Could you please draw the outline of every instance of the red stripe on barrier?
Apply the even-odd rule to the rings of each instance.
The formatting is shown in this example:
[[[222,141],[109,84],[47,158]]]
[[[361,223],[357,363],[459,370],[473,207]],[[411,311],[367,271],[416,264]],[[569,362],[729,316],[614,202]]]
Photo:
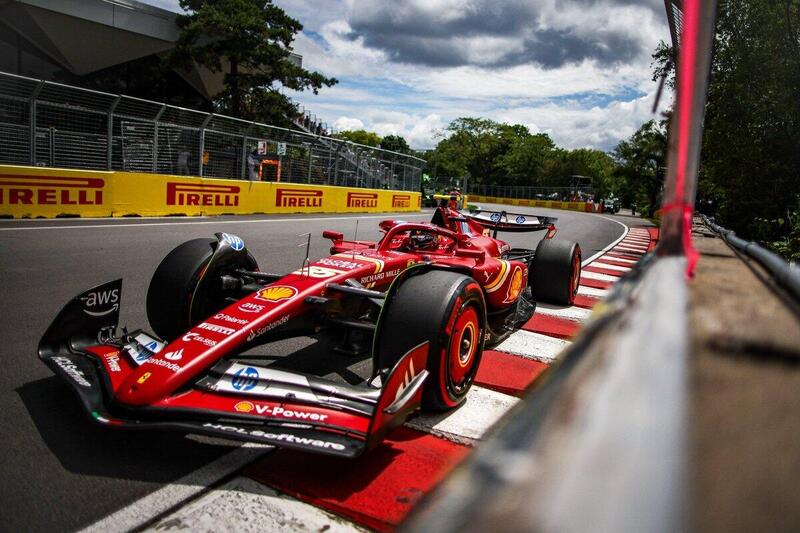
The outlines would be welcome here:
[[[648,247],[648,251],[652,251],[658,243],[660,236],[660,228],[652,227],[647,228],[650,235],[650,243]]]
[[[481,364],[476,375],[475,384],[510,395],[518,396],[543,372],[550,366],[547,364],[504,353],[491,350],[484,350],[482,357]]]
[[[255,480],[303,501],[346,517],[363,526],[382,531],[393,530],[424,494],[436,486],[455,465],[467,456],[470,448],[405,427],[399,427],[389,434],[382,445],[354,460],[283,450],[279,450],[245,470],[245,474]]]
[[[607,289],[612,286],[612,283],[607,281],[594,279],[582,278],[580,282],[580,286],[581,285],[594,288]]]
[[[550,336],[564,339],[568,339],[576,335],[581,326],[579,322],[562,318],[536,313],[528,322],[522,326],[522,329]]]
[[[589,265],[590,266],[583,267],[582,270],[597,273],[609,275],[617,277],[620,277],[626,273],[624,272],[614,270],[602,268],[597,266]]]
[[[579,294],[575,296],[574,304],[575,306],[588,309],[592,309],[600,300],[596,298]]]

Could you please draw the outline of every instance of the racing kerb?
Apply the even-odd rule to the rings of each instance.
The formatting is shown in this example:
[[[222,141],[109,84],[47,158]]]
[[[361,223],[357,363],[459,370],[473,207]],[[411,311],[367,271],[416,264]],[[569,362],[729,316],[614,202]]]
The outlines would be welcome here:
[[[494,349],[485,351],[476,380],[465,405],[453,412],[418,416],[388,435],[384,445],[353,461],[282,450],[268,454],[247,468],[238,476],[179,509],[160,518],[153,526],[179,524],[191,530],[214,529],[223,524],[230,530],[255,531],[287,528],[339,531],[361,531],[364,527],[386,532],[398,527],[424,494],[436,487],[454,467],[469,455],[474,446],[501,417],[519,401],[519,397],[558,360],[562,351],[590,317],[593,307],[605,297],[614,283],[654,247],[659,238],[656,228],[628,227],[622,237],[597,255],[584,260],[581,281],[575,306],[562,308],[539,303],[534,318]],[[142,523],[118,521],[122,516],[113,515],[91,528],[136,526]]]
[[[92,171],[0,165],[0,217],[24,218],[69,216],[86,217],[250,214],[313,213],[364,213],[420,211],[421,197],[419,192],[355,188],[275,182],[261,182],[111,171]]]

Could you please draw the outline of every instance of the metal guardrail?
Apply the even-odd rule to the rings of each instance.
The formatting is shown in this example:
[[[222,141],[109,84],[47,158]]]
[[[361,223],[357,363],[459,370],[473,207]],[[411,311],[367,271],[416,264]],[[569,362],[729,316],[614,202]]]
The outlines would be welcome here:
[[[796,304],[800,305],[800,267],[790,264],[778,255],[764,248],[754,241],[748,241],[737,236],[734,231],[726,229],[716,224],[706,216],[700,217],[706,226],[721,237],[726,243],[739,253],[753,260],[766,270],[774,282],[790,296]]]
[[[0,72],[0,164],[174,174],[233,179],[255,179],[261,160],[270,161],[263,168],[266,180],[276,181],[280,167],[280,181],[326,185],[419,191],[424,160],[408,155],[360,145],[351,142],[131,97],[100,92]],[[256,153],[260,146],[264,154]]]

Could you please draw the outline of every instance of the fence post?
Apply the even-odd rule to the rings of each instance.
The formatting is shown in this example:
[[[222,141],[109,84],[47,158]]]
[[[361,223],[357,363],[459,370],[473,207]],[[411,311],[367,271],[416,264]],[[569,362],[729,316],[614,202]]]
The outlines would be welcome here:
[[[107,127],[107,170],[112,170],[112,155],[113,151],[112,147],[113,143],[113,114],[121,98],[118,94],[108,110]]]
[[[204,159],[205,132],[205,129],[210,121],[213,117],[215,113],[209,113],[203,122],[200,127],[199,151],[198,174],[199,177],[203,177],[204,163],[203,159]]]
[[[30,151],[29,149],[30,157],[30,162],[31,166],[36,166],[36,115],[37,99],[39,94],[45,83],[42,79],[33,91],[29,100],[29,119]]]
[[[308,161],[308,183],[310,184],[312,180],[312,176],[313,156],[313,147],[311,143],[308,143],[309,160]]]
[[[153,155],[152,166],[152,172],[157,174],[157,162],[159,146],[159,122],[161,117],[165,111],[168,105],[163,104],[161,108],[153,119],[154,125]]]

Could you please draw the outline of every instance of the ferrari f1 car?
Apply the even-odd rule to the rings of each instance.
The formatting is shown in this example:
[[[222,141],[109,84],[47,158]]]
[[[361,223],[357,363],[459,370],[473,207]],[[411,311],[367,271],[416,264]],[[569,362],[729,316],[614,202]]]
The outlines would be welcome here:
[[[345,240],[341,232],[325,231],[322,236],[332,241],[331,254],[283,276],[261,271],[241,237],[219,232],[215,238],[186,241],[168,254],[155,271],[147,295],[147,314],[153,333],[118,328],[122,280],[115,280],[86,291],[68,302],[42,337],[38,349],[39,357],[76,392],[84,408],[96,422],[113,427],[135,429],[171,429],[355,458],[380,443],[385,433],[418,409],[444,411],[462,404],[475,378],[484,348],[498,343],[533,316],[536,300],[568,305],[575,298],[580,276],[581,254],[578,244],[553,239],[555,218],[500,212],[475,211],[468,214],[440,206],[429,224],[387,220],[379,223],[384,235],[378,242]],[[338,336],[337,351],[346,356],[371,353],[373,373],[361,386],[337,383],[319,377],[254,364],[238,355],[254,346],[288,337],[326,334]],[[514,248],[496,237],[499,231],[547,231],[535,250]]]

